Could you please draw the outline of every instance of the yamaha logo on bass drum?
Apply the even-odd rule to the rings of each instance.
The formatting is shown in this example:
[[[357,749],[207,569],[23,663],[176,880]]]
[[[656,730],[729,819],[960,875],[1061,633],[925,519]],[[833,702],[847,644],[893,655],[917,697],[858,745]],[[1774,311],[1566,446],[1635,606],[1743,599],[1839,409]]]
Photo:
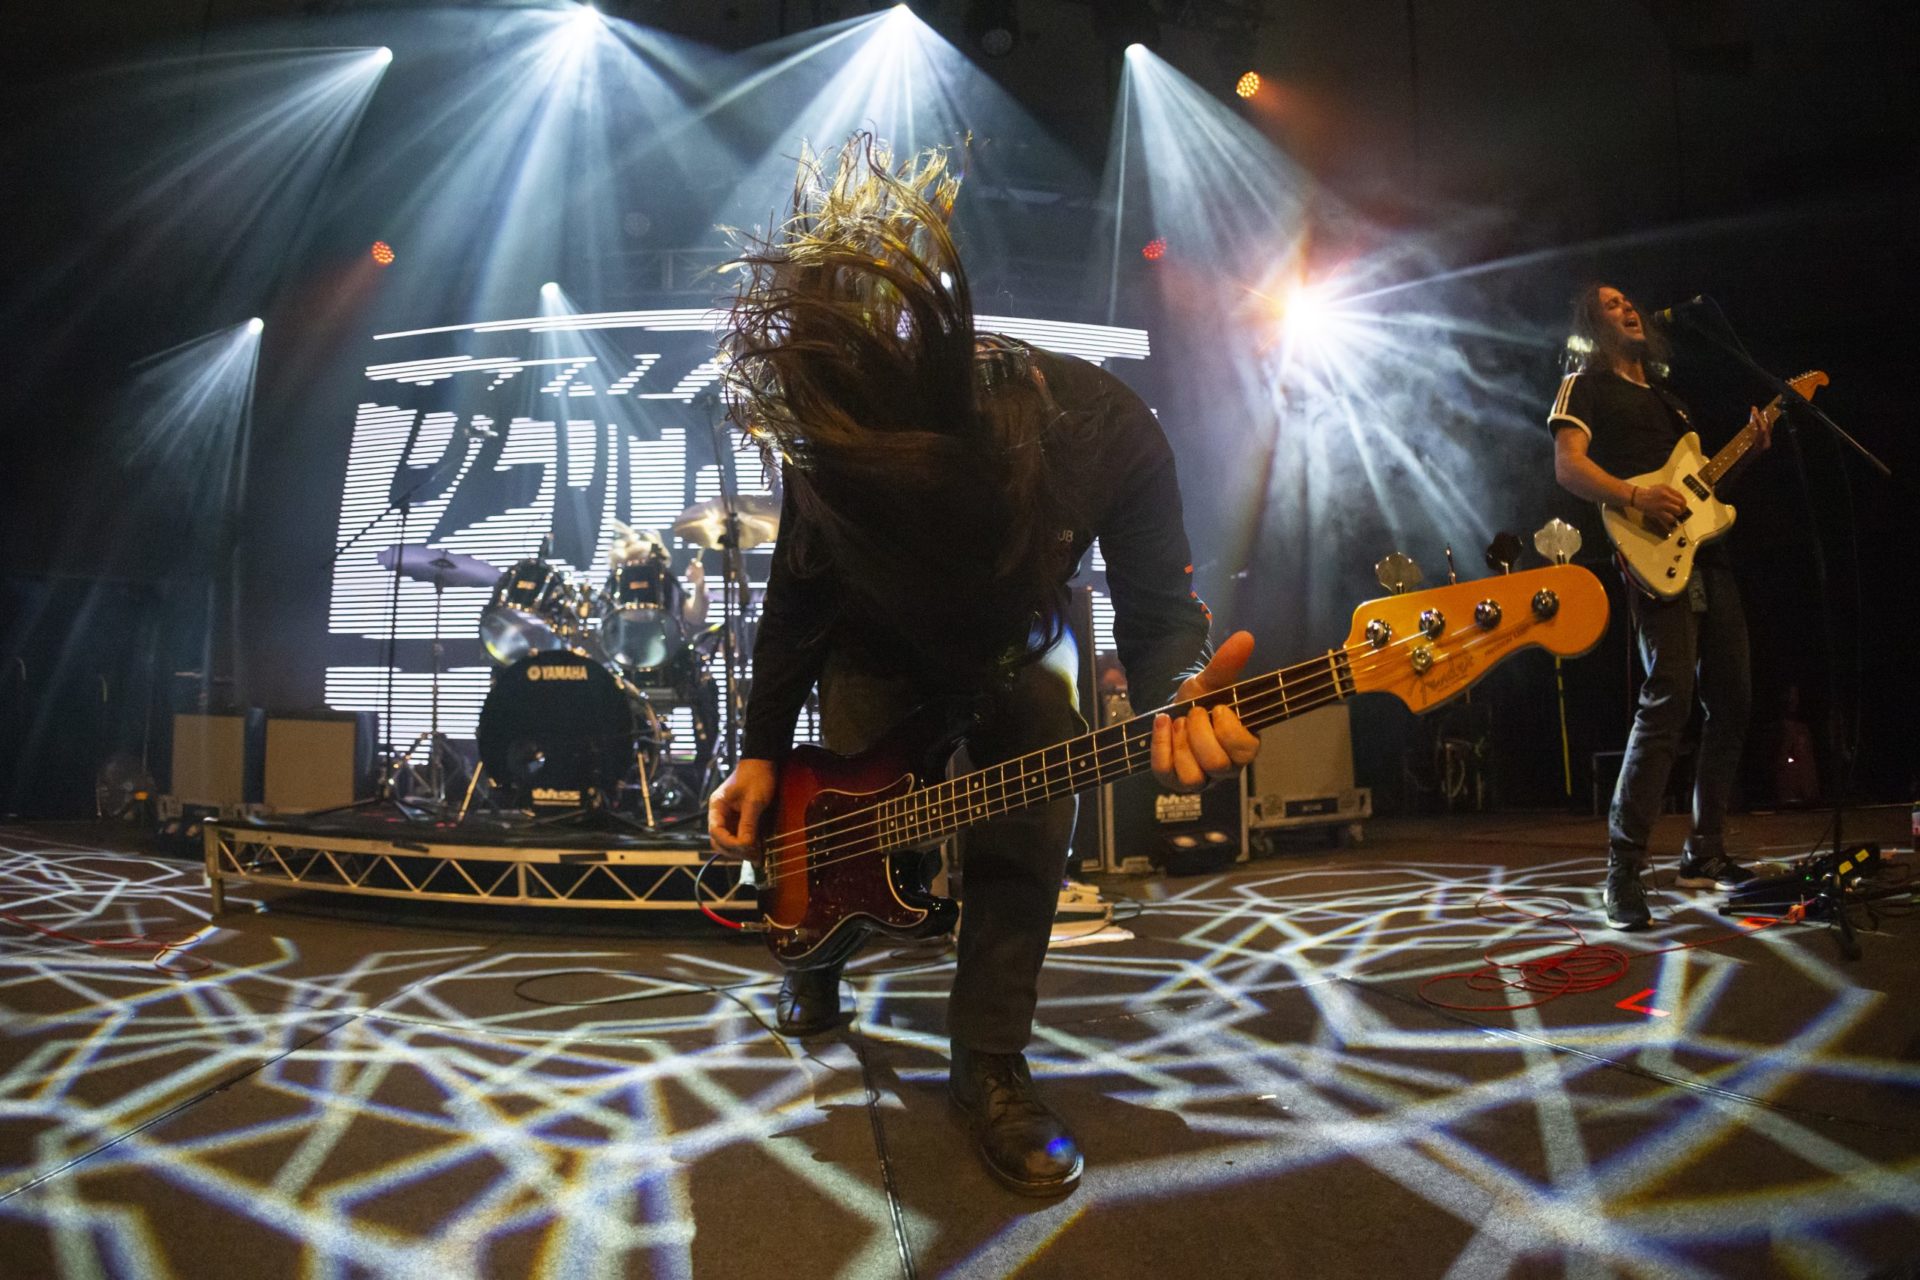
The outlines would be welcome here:
[[[541,664],[530,667],[526,673],[529,680],[536,681],[587,681],[589,677],[588,668],[582,664]]]

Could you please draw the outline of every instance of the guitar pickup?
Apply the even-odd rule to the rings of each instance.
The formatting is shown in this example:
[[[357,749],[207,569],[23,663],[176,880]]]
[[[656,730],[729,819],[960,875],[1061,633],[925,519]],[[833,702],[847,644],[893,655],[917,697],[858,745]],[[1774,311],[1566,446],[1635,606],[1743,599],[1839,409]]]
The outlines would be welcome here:
[[[1706,501],[1711,495],[1710,490],[1696,476],[1688,475],[1683,478],[1683,483],[1699,500]]]

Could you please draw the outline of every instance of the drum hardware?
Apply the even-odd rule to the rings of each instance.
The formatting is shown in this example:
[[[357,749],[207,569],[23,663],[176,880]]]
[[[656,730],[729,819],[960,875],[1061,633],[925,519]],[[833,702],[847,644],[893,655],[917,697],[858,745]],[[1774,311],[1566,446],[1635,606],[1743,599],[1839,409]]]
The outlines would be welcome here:
[[[450,806],[447,790],[449,756],[464,770],[466,761],[439,728],[439,686],[444,648],[440,630],[444,592],[448,585],[469,586],[485,585],[498,575],[491,565],[472,557],[433,548],[401,546],[389,547],[376,557],[383,566],[395,566],[396,574],[431,582],[435,592],[432,630],[429,729],[391,760],[380,787],[381,796],[405,807],[424,795],[424,807],[442,815]],[[412,759],[423,743],[428,747],[425,773]],[[470,781],[460,812],[463,816],[474,789]],[[402,778],[407,782],[405,801],[400,798]]]
[[[745,551],[776,540],[780,526],[781,504],[776,498],[739,494],[718,396],[708,396],[709,425],[720,488],[719,496],[687,507],[675,521],[671,531],[697,546],[722,551],[722,653],[727,680],[724,731],[709,759],[701,784],[703,796],[717,778],[737,762],[745,709],[743,685],[745,658],[734,622],[746,619],[746,580],[742,556]]]

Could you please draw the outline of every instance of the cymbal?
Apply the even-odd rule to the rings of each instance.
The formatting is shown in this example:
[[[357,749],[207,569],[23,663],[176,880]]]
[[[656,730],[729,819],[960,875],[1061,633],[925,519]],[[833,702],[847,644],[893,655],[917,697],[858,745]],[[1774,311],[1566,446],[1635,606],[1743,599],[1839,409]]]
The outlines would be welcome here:
[[[376,557],[379,564],[390,570],[395,569],[397,560],[399,573],[414,580],[438,584],[445,587],[468,586],[493,587],[501,576],[501,570],[487,562],[471,556],[426,546],[393,546],[380,551]]]
[[[672,526],[672,532],[689,542],[707,549],[717,549],[724,545],[728,521],[722,500],[716,498],[694,504],[683,511]],[[739,532],[738,545],[742,551],[773,541],[778,534],[780,505],[777,499],[756,495],[742,495],[734,503]]]

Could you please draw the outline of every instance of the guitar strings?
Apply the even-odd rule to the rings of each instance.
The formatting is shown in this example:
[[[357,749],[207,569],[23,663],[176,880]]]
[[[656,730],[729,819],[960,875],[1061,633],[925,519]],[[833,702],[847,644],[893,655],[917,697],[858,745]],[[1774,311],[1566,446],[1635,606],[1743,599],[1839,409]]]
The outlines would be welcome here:
[[[847,836],[861,841],[886,822],[878,804],[806,828],[783,842],[770,842],[766,851],[771,868],[783,872],[792,864],[826,866],[840,858],[820,861],[818,855],[847,847]],[[1249,696],[1240,706],[1256,715],[1278,703],[1285,710],[1297,713],[1338,702],[1349,696],[1339,689],[1329,673],[1328,682],[1300,692],[1297,700],[1280,688]],[[1151,719],[1158,711],[1122,723],[1123,733],[1117,743],[1096,747],[1088,763],[1097,771],[1132,759],[1141,743],[1151,744]],[[1368,649],[1376,658],[1371,664],[1357,668],[1360,674],[1370,674],[1392,659],[1389,650],[1426,639],[1424,633],[1416,633],[1379,650],[1363,645],[1353,645],[1241,683],[1258,683],[1305,668],[1317,668],[1331,656],[1356,649]],[[953,788],[965,778],[947,781],[911,795],[928,798]],[[1053,745],[992,767],[997,771],[1057,748],[1060,744]],[[1500,637],[1484,632],[1462,645],[1458,653]],[[861,848],[846,856],[863,856],[912,846],[904,843],[879,849]],[[1192,706],[1199,699],[1190,699],[1159,710],[1172,712]],[[1101,757],[1116,747],[1120,748],[1118,758],[1102,762]],[[1002,783],[998,799],[1005,800],[1014,788]],[[977,807],[986,797],[969,801],[968,807]],[[797,857],[785,856],[798,846],[802,850]],[[1033,803],[1044,803],[1057,797],[1048,796]],[[1451,634],[1471,631],[1464,625]],[[952,797],[934,802],[948,804]],[[1084,788],[1071,788],[1064,795]]]
[[[1165,706],[1110,728],[1121,728],[1120,745],[1128,748],[1143,737],[1150,738],[1152,718],[1163,712],[1178,716],[1198,702],[1210,698],[1242,708],[1239,698],[1220,698],[1243,685],[1276,682],[1277,688],[1247,695],[1246,706],[1258,699],[1270,707],[1270,699],[1278,695],[1282,709],[1290,709],[1291,698],[1284,686],[1289,676],[1318,675],[1324,667],[1327,683],[1335,682],[1331,661],[1353,653],[1376,654],[1428,639],[1423,632],[1416,632],[1377,650],[1365,641],[1348,645],[1206,694]],[[765,853],[781,853],[797,845],[812,844],[824,836],[844,834],[839,828],[846,823],[873,818],[877,805],[808,826],[783,841],[769,841]],[[970,775],[947,780],[908,794],[936,805],[958,797],[958,787]],[[1058,749],[1063,744],[1055,743],[976,772],[1005,771],[1019,764],[1025,773],[1024,762]],[[1092,759],[1096,762],[1111,747],[1095,744]],[[1308,697],[1317,686],[1308,686],[1293,696]],[[1097,737],[1104,729],[1080,736]],[[1353,669],[1350,661],[1346,671],[1350,676]],[[1043,758],[1040,766],[1043,773],[1047,767]],[[1144,731],[1132,728],[1144,723]]]
[[[889,853],[912,845],[870,847],[865,840],[886,821],[878,815],[878,806],[871,806],[807,829],[777,847],[770,843],[765,861],[769,869],[777,874],[809,867],[818,869],[856,858]],[[1277,703],[1296,713],[1346,700],[1350,695],[1340,690],[1330,676],[1327,686],[1301,698],[1297,705],[1280,690],[1254,695],[1242,702],[1243,708],[1263,706],[1268,710]],[[1151,716],[1157,712],[1124,723],[1128,726],[1145,720],[1147,727],[1144,733],[1129,730],[1119,739],[1119,757],[1102,764],[1098,757],[1111,748],[1096,746],[1093,759],[1095,770],[1133,759],[1141,743],[1151,743]],[[1421,632],[1378,650],[1371,650],[1374,659],[1359,669],[1360,674],[1370,674],[1394,659],[1388,651],[1402,644],[1427,639]],[[1507,635],[1486,632],[1472,637],[1452,652],[1464,652]],[[1258,681],[1303,667],[1313,667],[1327,661],[1327,654],[1253,680]],[[1169,711],[1193,705],[1194,699],[1162,709]],[[1002,801],[1014,789],[1002,786]],[[1465,625],[1449,635],[1472,630]],[[1050,796],[1032,803],[1039,804],[1055,798]],[[1045,749],[1027,755],[1043,755]],[[1357,644],[1346,649],[1363,648]]]

